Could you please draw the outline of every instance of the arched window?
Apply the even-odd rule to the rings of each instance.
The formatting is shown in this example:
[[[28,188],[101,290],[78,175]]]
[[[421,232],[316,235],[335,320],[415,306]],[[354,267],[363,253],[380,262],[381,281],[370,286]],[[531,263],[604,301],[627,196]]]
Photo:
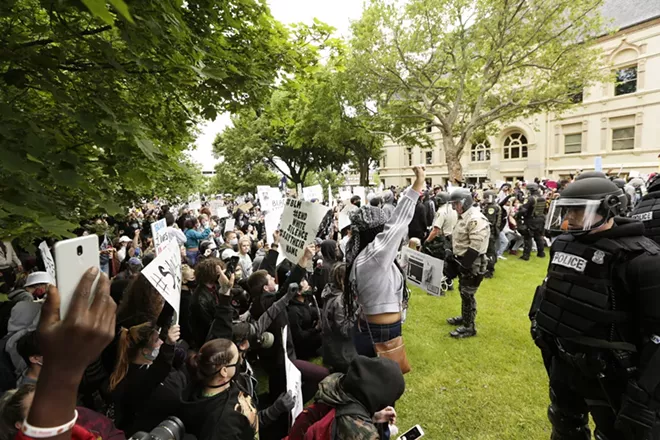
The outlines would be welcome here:
[[[503,150],[503,157],[506,161],[506,159],[520,159],[528,157],[528,143],[526,137],[520,132],[513,132],[506,137],[504,141]]]
[[[491,147],[489,141],[486,139],[482,139],[484,140],[475,141],[471,148],[471,161],[476,162],[482,162],[490,160],[490,151]]]

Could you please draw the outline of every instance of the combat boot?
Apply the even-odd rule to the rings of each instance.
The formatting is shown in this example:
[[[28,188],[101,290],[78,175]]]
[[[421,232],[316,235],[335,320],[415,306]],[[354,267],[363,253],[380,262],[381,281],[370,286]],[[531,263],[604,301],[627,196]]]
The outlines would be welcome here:
[[[539,252],[541,253],[537,253],[537,257],[541,258],[545,258],[546,254],[543,252]]]
[[[474,324],[473,325],[467,326],[461,326],[459,327],[454,331],[450,333],[450,336],[456,338],[466,338],[476,336],[477,332],[475,327]]]
[[[530,256],[525,254],[520,257],[520,260],[528,261],[530,260]]]
[[[494,274],[492,271],[489,271],[484,274],[484,278],[493,278]]]
[[[456,317],[448,318],[447,321],[447,323],[453,326],[459,326],[463,324],[463,318],[462,316],[458,316]]]

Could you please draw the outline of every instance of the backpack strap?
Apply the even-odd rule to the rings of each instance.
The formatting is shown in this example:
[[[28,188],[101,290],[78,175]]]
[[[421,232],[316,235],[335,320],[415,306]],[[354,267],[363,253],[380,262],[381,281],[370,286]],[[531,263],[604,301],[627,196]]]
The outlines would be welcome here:
[[[366,422],[372,423],[371,415],[368,412],[364,406],[356,402],[352,402],[336,407],[335,419],[332,424],[331,439],[334,440],[342,440],[337,437],[336,421],[338,417],[345,416],[351,416]]]

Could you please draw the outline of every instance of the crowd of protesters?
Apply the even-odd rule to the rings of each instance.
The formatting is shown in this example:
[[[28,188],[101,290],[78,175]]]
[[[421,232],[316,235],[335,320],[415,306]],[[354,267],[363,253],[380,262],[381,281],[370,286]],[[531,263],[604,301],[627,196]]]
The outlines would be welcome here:
[[[74,297],[72,312],[60,321],[58,291],[38,251],[31,255],[8,240],[0,241],[0,291],[7,296],[0,309],[0,440],[20,438],[23,426],[60,426],[69,421],[76,407],[76,418],[63,437],[127,438],[139,431],[149,432],[169,417],[176,416],[188,435],[201,439],[282,439],[323,438],[305,436],[307,431],[323,432],[325,416],[335,409],[335,428],[343,439],[384,439],[396,436],[394,403],[404,392],[405,359],[377,355],[379,345],[388,344],[392,352],[403,349],[393,341],[400,340],[409,294],[397,256],[404,243],[442,259],[448,242],[457,219],[443,187],[427,188],[424,167],[414,167],[416,179],[410,188],[369,194],[366,204],[358,197],[332,206],[331,213],[297,262],[280,258],[280,235],[266,236],[263,213],[254,197],[208,197],[195,210],[188,204],[175,208],[156,200],[132,209],[126,218],[101,217],[81,226],[77,235],[97,234],[99,241],[99,265],[102,275],[92,304],[86,301],[95,274],[92,269],[82,279]],[[490,276],[497,260],[519,251],[526,238],[521,231],[528,195],[523,181],[471,189],[475,204],[491,214]],[[182,290],[179,317],[141,272],[155,258],[151,224],[165,218],[169,238],[180,247]],[[302,372],[302,400],[313,405],[293,422],[291,414],[296,398],[288,389],[286,371],[289,360]],[[537,181],[532,184],[548,205],[570,181]],[[639,184],[623,182],[631,208],[641,196]],[[223,218],[211,211],[211,202],[220,203],[231,216]],[[341,212],[349,212],[350,224],[339,228]],[[268,381],[267,389],[258,386],[259,379]],[[48,405],[58,405],[58,411],[48,411]],[[544,250],[534,243],[540,257]],[[225,228],[231,219],[235,228]]]

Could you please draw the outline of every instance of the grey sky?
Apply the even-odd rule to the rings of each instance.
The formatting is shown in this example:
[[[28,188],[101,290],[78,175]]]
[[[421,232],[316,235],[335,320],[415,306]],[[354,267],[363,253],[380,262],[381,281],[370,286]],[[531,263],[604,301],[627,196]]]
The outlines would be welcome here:
[[[363,0],[268,0],[273,16],[278,20],[286,24],[301,22],[310,23],[315,17],[337,29],[336,33],[343,36],[349,35],[350,20],[356,20],[361,16]],[[191,154],[192,158],[202,165],[203,170],[212,170],[216,163],[212,153],[212,143],[216,136],[229,122],[229,115],[225,114],[218,117],[216,121],[205,124],[200,127],[200,134],[195,143],[197,147]]]

